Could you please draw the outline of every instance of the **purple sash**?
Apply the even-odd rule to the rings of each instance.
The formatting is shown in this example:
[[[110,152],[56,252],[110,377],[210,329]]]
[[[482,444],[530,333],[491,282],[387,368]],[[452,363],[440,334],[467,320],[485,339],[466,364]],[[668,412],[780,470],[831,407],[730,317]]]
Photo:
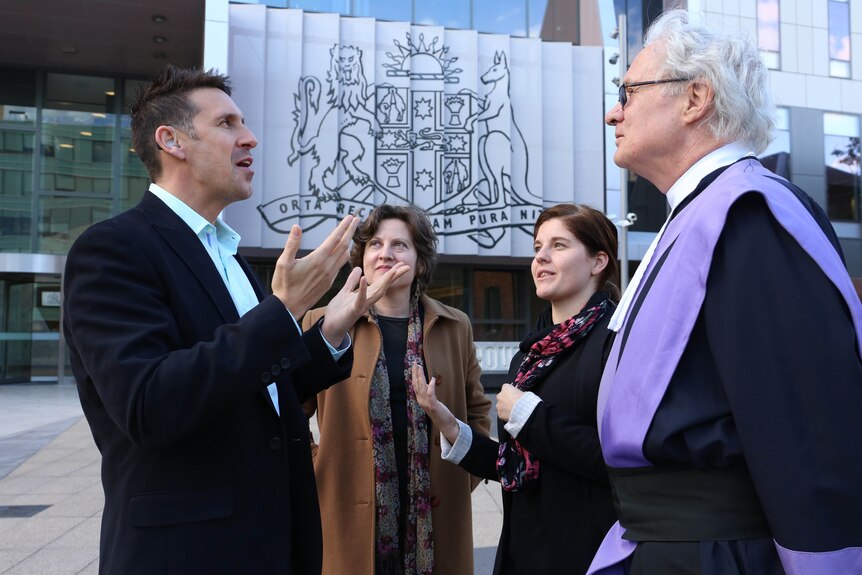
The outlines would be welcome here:
[[[598,425],[604,458],[609,466],[623,468],[651,466],[643,452],[643,444],[650,424],[686,346],[705,296],[706,284],[714,251],[731,206],[740,197],[748,192],[760,193],[778,222],[814,260],[840,292],[846,302],[856,329],[859,352],[862,358],[862,306],[840,257],[811,215],[794,195],[757,161],[740,161],[729,167],[668,224],[632,301],[636,305],[643,290],[650,289],[633,322],[631,308],[613,344],[602,379],[598,400]],[[611,575],[624,572],[620,563],[634,551],[636,544],[621,538],[624,529],[617,523],[606,536],[587,574]],[[663,266],[650,285],[653,271],[658,265]],[[862,557],[859,548],[848,550],[857,558]],[[624,342],[626,351],[620,358],[620,348]]]

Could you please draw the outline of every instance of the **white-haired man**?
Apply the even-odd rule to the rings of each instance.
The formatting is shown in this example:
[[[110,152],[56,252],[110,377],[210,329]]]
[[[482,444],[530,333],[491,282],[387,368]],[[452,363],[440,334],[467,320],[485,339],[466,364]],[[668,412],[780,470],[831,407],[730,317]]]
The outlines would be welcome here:
[[[840,246],[825,214],[802,190],[764,169],[753,155],[767,147],[774,125],[766,71],[755,46],[744,36],[691,24],[685,11],[671,11],[658,18],[620,87],[620,100],[605,119],[616,131],[616,163],[650,180],[666,195],[673,212],[642,263],[610,326],[618,332],[602,379],[598,414],[603,453],[611,472],[620,520],[605,539],[588,573],[758,575],[862,573],[862,460],[857,443],[862,431],[862,307],[846,271]]]

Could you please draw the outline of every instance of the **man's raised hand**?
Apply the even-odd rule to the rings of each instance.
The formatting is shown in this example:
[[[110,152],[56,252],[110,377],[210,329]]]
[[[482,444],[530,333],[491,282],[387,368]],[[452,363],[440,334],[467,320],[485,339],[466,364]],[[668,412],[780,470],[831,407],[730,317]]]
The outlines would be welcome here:
[[[369,287],[360,267],[354,268],[342,288],[329,302],[321,329],[324,336],[332,345],[338,346],[346,333],[385,293],[393,282],[409,271],[410,267],[402,262],[398,262]]]
[[[359,222],[357,218],[347,215],[322,243],[319,247],[304,257],[296,259],[296,254],[299,250],[302,233],[298,224],[292,227],[283,251],[277,260],[272,282],[272,293],[280,299],[295,318],[299,319],[309,309],[316,304],[331,286],[339,270],[349,259],[349,246]]]

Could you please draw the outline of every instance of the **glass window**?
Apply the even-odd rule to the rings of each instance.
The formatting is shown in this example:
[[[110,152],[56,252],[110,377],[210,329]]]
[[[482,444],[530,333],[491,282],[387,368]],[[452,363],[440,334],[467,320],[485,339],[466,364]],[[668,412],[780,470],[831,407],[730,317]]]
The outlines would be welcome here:
[[[860,124],[858,116],[832,113],[824,113],[824,142],[827,191],[826,189],[827,210],[830,220],[860,221]]]
[[[450,28],[467,29],[471,28],[470,15],[470,3],[462,0],[423,0],[418,2],[414,1],[414,23],[425,25],[438,25]]]
[[[42,157],[40,183],[42,192],[52,191],[109,194],[111,190],[112,164],[112,144],[114,137],[114,106],[115,90],[114,79],[108,78],[48,73],[46,79],[46,97],[42,117]]]
[[[0,75],[4,79],[0,84],[0,252],[31,252],[33,156],[36,116],[36,71],[0,68]]]
[[[374,18],[393,21],[403,21],[410,22],[412,18],[411,0],[354,0],[354,16],[374,17]]]
[[[511,271],[483,270],[475,270],[473,274],[472,305],[472,315],[474,331],[474,339],[478,341],[519,341],[525,333],[526,327],[525,316],[527,312],[523,308],[521,293],[522,273]]]
[[[630,66],[634,58],[643,49],[643,39],[646,24],[644,14],[644,7],[642,2],[622,0],[614,0],[615,15],[625,14],[626,18],[628,66]]]
[[[34,125],[36,120],[36,74],[34,70],[8,68],[0,68],[0,76],[2,80],[0,84],[0,121],[14,123],[15,126]]]
[[[542,37],[542,32],[546,17],[549,18],[553,15],[548,13],[548,0],[531,0],[528,3],[529,15],[528,29],[529,37],[538,38]]]
[[[777,108],[776,113],[776,126],[774,134],[774,139],[761,156],[760,159],[764,166],[780,176],[790,179],[790,133],[789,108]]]
[[[148,188],[150,180],[147,172],[132,146],[131,139],[129,108],[135,97],[139,88],[146,85],[146,81],[132,80],[126,80],[124,88],[124,105],[120,125],[120,212],[124,211],[136,205],[144,193]]]
[[[527,16],[525,0],[473,0],[474,14],[472,27],[480,32],[507,34],[515,36],[527,36]]]
[[[469,313],[467,306],[466,299],[465,287],[468,281],[466,269],[462,266],[440,264],[436,267],[430,283],[426,290],[428,296],[445,304],[463,311]]]
[[[332,12],[350,16],[350,0],[289,0],[288,7],[293,8],[298,8],[309,11],[318,12]]]
[[[829,36],[830,76],[850,78],[850,17],[849,13],[850,7],[847,0],[829,0]]]
[[[39,227],[40,239],[39,252],[44,253],[50,253],[63,254],[67,253],[72,244],[83,231],[92,224],[106,219],[111,216],[111,199],[102,200],[89,198],[45,196],[40,199]]]
[[[774,69],[780,68],[780,24],[779,0],[757,0],[757,30],[758,46],[764,61],[769,68]]]

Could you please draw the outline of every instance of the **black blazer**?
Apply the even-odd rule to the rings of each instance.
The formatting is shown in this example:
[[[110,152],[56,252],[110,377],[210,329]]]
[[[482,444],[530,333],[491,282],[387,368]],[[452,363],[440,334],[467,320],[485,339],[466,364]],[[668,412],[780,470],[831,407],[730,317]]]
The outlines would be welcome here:
[[[210,257],[190,228],[158,198],[147,192],[138,207],[86,230],[69,251],[64,281],[64,331],[83,408],[102,456],[102,479],[105,495],[100,548],[100,573],[122,574],[143,573],[285,573],[319,574],[322,552],[319,511],[309,447],[308,426],[300,405],[323,388],[350,375],[352,352],[334,362],[317,327],[300,335],[284,306],[275,296],[265,297],[258,280],[242,257],[237,257],[262,302],[240,319],[232,299]],[[265,386],[274,380],[278,386],[281,417],[277,415]]]
[[[613,307],[599,322],[584,341],[566,351],[554,368],[531,390],[542,399],[517,437],[540,461],[539,480],[528,491],[513,493],[502,491],[504,518],[494,569],[494,575],[549,575],[563,573],[578,575],[585,573],[604,536],[616,520],[609,479],[600,448],[596,420],[598,390],[604,361],[609,353],[614,334],[606,328],[613,313]],[[497,441],[474,433],[471,448],[460,465],[475,475],[496,480]],[[522,342],[510,365],[508,381],[513,381],[523,359],[532,344],[546,335],[551,329],[550,321],[540,323],[539,327]],[[497,420],[499,437],[508,436],[502,421]],[[587,305],[598,303],[605,294],[598,292]]]

